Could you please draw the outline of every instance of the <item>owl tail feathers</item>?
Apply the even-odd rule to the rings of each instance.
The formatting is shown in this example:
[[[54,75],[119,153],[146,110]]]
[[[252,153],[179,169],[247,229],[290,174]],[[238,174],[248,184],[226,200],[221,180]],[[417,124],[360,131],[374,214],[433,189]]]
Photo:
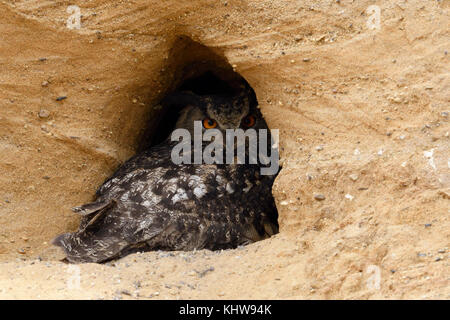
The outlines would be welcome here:
[[[98,263],[113,259],[119,255],[123,249],[127,247],[128,243],[116,235],[109,233],[107,228],[101,227],[105,217],[117,204],[117,200],[113,199],[103,201],[99,201],[71,209],[77,213],[83,216],[78,232],[61,234],[52,241],[53,244],[62,248],[66,255],[66,260],[73,263]]]
[[[121,252],[130,245],[122,239],[116,238],[110,236],[106,238],[93,235],[88,236],[82,232],[76,232],[74,233],[67,233],[57,236],[52,242],[53,245],[60,247],[63,249],[66,255],[66,260],[72,263],[101,263],[115,258],[119,256]]]
[[[98,212],[107,209],[111,208],[116,205],[118,201],[116,199],[112,198],[107,200],[93,202],[91,203],[85,204],[81,206],[72,208],[72,211],[82,216],[88,216]]]

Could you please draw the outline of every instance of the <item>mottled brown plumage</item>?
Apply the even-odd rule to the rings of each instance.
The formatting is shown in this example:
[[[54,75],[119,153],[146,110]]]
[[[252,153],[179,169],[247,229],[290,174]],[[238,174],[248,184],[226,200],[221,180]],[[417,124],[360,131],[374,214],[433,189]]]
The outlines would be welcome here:
[[[133,251],[162,250],[224,249],[232,248],[266,238],[278,232],[277,213],[271,191],[275,175],[267,176],[260,175],[260,165],[238,164],[231,165],[221,164],[185,164],[175,165],[171,160],[171,151],[176,142],[171,142],[169,138],[163,142],[133,157],[124,164],[97,190],[97,201],[72,209],[83,216],[78,231],[61,235],[54,240],[54,244],[63,248],[69,261],[74,263],[87,262],[102,262],[123,256]],[[191,93],[177,93],[168,97],[164,102],[165,106],[178,105],[185,105],[177,123],[177,128],[184,128],[193,131],[193,121],[201,121],[206,117],[216,120],[219,130],[240,127],[242,119],[251,113],[256,118],[255,129],[268,128],[256,106],[245,93],[237,96],[223,95],[198,96]]]

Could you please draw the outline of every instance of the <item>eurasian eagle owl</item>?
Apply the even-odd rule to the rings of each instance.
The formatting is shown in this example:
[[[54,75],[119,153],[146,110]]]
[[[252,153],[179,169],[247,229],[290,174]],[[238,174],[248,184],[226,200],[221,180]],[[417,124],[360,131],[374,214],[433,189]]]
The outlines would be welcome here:
[[[212,250],[233,248],[266,238],[278,232],[277,211],[271,191],[276,174],[262,175],[260,171],[262,163],[252,164],[175,164],[171,158],[172,148],[177,144],[168,137],[165,141],[136,155],[123,164],[96,192],[96,201],[71,209],[82,216],[78,231],[59,235],[53,243],[63,248],[68,261],[75,263],[86,262],[104,262],[137,251],[160,250],[181,250],[208,249]],[[172,105],[183,105],[175,128],[183,128],[193,133],[195,121],[201,121],[204,130],[215,128],[221,130],[243,128],[268,129],[266,123],[257,107],[256,99],[251,99],[248,93],[221,95],[197,95],[190,92],[179,92],[168,96],[162,104],[169,109]]]

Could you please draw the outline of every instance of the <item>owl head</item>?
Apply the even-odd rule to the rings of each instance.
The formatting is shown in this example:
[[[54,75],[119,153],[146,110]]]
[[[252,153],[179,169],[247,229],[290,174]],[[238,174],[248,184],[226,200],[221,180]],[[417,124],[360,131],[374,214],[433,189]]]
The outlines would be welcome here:
[[[164,104],[182,106],[179,118],[176,124],[176,128],[182,128],[187,129],[192,135],[194,128],[194,122],[199,120],[202,124],[203,130],[214,129],[219,129],[225,136],[225,130],[230,129],[236,129],[240,128],[244,130],[251,129],[268,129],[267,125],[261,113],[257,107],[256,100],[247,90],[241,93],[234,95],[226,94],[204,95],[200,95],[190,92],[181,92],[173,93],[165,99]]]
[[[219,156],[222,152],[226,153],[228,163],[245,164],[264,166],[270,163],[269,172],[264,174],[275,175],[278,171],[278,155],[272,135],[261,113],[257,107],[257,102],[253,92],[248,90],[238,94],[197,95],[191,92],[180,92],[170,95],[163,101],[163,105],[175,105],[183,107],[177,122],[175,129],[185,129],[190,133],[190,143],[196,148],[195,137],[199,132],[200,124],[203,132],[211,130],[207,133],[215,134],[210,139],[202,139],[199,146],[206,151],[210,141],[214,141],[214,145],[220,147],[212,153]],[[189,150],[183,149],[183,157],[194,156]],[[175,140],[171,141],[178,141],[178,130],[174,130]],[[269,163],[268,155],[267,150],[271,150]],[[232,161],[234,154],[237,158]],[[220,156],[219,163],[223,160]],[[217,135],[217,130],[221,133]],[[186,137],[184,132],[182,136]]]

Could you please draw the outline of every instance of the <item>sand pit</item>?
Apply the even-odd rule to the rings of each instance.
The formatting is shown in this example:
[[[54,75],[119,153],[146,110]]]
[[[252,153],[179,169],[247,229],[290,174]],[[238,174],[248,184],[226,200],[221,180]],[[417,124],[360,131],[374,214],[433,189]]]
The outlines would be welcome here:
[[[380,11],[378,29],[376,11],[367,11],[374,1],[331,0],[309,1],[254,0],[202,1],[77,1],[81,15],[80,28],[67,28],[67,21],[75,11],[67,12],[68,2],[0,1],[0,240],[0,298],[75,299],[176,299],[180,298],[255,299],[449,299],[450,195],[449,57],[450,3],[445,1],[376,1]],[[153,252],[133,255],[105,265],[86,264],[75,267],[59,262],[60,254],[49,244],[55,235],[77,229],[79,219],[69,208],[92,200],[96,188],[122,163],[135,153],[148,128],[158,120],[158,101],[181,81],[184,67],[197,62],[198,68],[234,71],[244,77],[255,91],[263,113],[270,127],[279,129],[282,169],[273,188],[279,214],[280,234],[243,248],[216,252]]]

